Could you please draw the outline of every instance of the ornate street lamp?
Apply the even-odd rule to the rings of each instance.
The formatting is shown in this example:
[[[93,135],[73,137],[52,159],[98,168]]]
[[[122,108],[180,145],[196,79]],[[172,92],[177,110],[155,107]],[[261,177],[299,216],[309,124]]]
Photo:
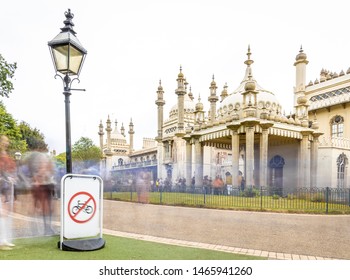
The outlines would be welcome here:
[[[71,143],[70,113],[70,100],[71,90],[77,90],[71,88],[71,83],[75,80],[79,81],[79,75],[87,52],[76,36],[76,32],[72,29],[74,25],[72,21],[74,14],[73,15],[69,8],[65,15],[66,19],[63,23],[66,25],[61,30],[61,32],[52,40],[48,42],[50,49],[51,55],[56,73],[55,78],[58,77],[62,78],[64,89],[63,93],[65,96],[66,140],[66,169],[67,173],[72,173]]]

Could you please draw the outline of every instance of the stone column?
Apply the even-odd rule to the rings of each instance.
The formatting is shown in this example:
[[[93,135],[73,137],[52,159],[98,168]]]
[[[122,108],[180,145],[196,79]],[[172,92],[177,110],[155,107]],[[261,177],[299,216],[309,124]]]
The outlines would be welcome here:
[[[196,139],[195,140],[195,182],[196,186],[202,186],[203,184],[203,148],[199,140],[199,138],[198,138]]]
[[[164,174],[163,173],[164,154],[164,147],[163,142],[159,141],[157,144],[157,177],[162,179],[166,178],[166,175]]]
[[[246,182],[246,186],[250,186],[254,185],[254,177],[253,179],[254,171],[254,128],[253,126],[249,126],[247,127],[246,128],[246,172],[245,176]]]
[[[300,163],[299,176],[298,176],[300,179],[299,183],[299,187],[308,187],[307,184],[307,178],[310,171],[309,172],[307,171],[308,163],[308,145],[309,139],[308,139],[311,132],[309,131],[304,131],[300,133],[302,134],[302,139],[300,142]]]
[[[267,185],[267,181],[268,175],[267,177],[268,169],[268,129],[274,124],[270,123],[263,123],[265,124],[260,124],[260,125],[262,129],[262,133],[260,136],[260,168],[259,172],[260,182],[260,186],[266,187]]]
[[[168,142],[168,159],[172,161],[173,154],[172,153],[172,142],[170,139]]]
[[[186,178],[186,182],[187,186],[191,186],[192,172],[192,148],[191,137],[190,139],[186,139]]]
[[[232,183],[233,187],[239,187],[238,177],[239,173],[239,135],[238,131],[240,127],[240,124],[230,124],[226,126],[232,131],[232,140],[231,138],[232,144],[232,171],[231,169],[232,177]]]
[[[311,149],[310,154],[311,152],[310,158],[311,156],[311,161],[310,166],[311,164],[310,171],[310,186],[313,187],[318,187],[317,185],[318,165],[318,151],[319,141],[318,139],[321,134],[322,136],[322,133],[315,132],[314,134],[313,132],[313,140],[311,143]]]

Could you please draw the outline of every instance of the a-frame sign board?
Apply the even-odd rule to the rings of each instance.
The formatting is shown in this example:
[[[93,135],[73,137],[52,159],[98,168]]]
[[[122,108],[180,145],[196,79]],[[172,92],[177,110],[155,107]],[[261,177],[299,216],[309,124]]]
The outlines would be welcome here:
[[[61,222],[60,241],[58,242],[58,246],[61,250],[70,251],[89,251],[101,249],[105,246],[105,242],[102,237],[103,223],[103,180],[98,176],[93,175],[67,174],[61,180]]]

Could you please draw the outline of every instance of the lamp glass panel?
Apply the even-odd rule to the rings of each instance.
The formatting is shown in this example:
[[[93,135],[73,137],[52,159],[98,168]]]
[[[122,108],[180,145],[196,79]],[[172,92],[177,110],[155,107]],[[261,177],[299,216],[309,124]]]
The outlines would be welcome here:
[[[53,56],[55,61],[56,70],[61,73],[70,75],[71,74],[75,75],[79,73],[79,70],[81,66],[83,58],[83,53],[82,53],[77,49],[71,45],[63,45],[61,46],[57,46],[53,48],[52,49]]]
[[[65,45],[61,46],[57,46],[53,48],[52,49],[52,53],[53,55],[56,68],[57,71],[61,73],[66,74],[68,71],[68,45]]]
[[[80,70],[81,65],[83,60],[83,53],[79,51],[79,50],[72,46],[70,46],[70,55],[69,68],[70,72],[75,73],[73,74],[78,74]]]

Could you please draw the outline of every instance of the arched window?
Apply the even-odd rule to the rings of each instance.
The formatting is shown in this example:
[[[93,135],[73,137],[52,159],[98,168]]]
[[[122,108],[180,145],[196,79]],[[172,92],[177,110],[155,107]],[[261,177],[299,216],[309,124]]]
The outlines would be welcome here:
[[[331,136],[334,137],[343,137],[344,125],[344,118],[338,115],[331,120]]]
[[[337,159],[337,187],[340,188],[345,188],[346,186],[346,181],[345,183],[346,175],[346,170],[348,161],[347,156],[343,153],[339,155],[339,156]]]
[[[121,158],[118,159],[118,164],[119,166],[123,165],[123,159]]]

